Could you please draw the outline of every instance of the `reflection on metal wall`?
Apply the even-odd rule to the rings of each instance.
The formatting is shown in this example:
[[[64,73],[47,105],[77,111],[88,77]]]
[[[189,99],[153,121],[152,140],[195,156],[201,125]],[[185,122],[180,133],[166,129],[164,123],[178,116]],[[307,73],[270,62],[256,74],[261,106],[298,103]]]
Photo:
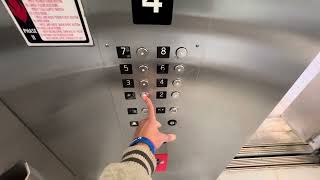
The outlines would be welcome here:
[[[320,134],[320,130],[319,107],[318,109],[320,100],[317,94],[319,93],[320,87],[320,78],[319,73],[308,85],[299,96],[295,100],[284,113],[284,117],[292,127],[299,135],[301,137],[305,140],[309,142],[315,149],[320,149],[320,143],[318,139]]]
[[[140,111],[143,106],[139,94],[142,90],[139,83],[142,79],[150,82],[148,88],[156,105],[168,108],[175,106],[180,107],[177,114],[159,114],[158,118],[163,125],[163,130],[177,134],[178,140],[160,150],[170,154],[168,173],[155,175],[155,179],[205,179],[215,179],[238,152],[240,148],[277,103],[318,52],[320,23],[317,19],[319,2],[315,1],[308,3],[297,1],[272,1],[264,2],[249,0],[238,2],[221,0],[211,1],[175,1],[173,24],[168,26],[133,25],[131,17],[131,4],[124,0],[114,1],[108,0],[104,1],[92,0],[83,3],[95,43],[94,47],[51,47],[33,48],[27,47],[1,6],[0,27],[0,95],[3,100],[57,157],[62,160],[66,167],[81,179],[95,179],[107,163],[119,160],[121,152],[126,146],[133,130],[129,123],[144,116]],[[136,100],[126,101],[124,94],[127,90],[122,85],[122,79],[132,79],[137,85],[128,92],[135,92],[137,96]],[[116,46],[130,46],[133,57],[129,60],[118,59]],[[168,59],[157,58],[156,53],[157,46],[169,46],[172,50]],[[132,64],[133,75],[120,75],[119,64]],[[180,46],[188,49],[188,57],[177,60],[175,52]],[[169,64],[169,74],[160,74],[155,71],[158,64]],[[135,52],[140,46],[149,49],[149,56],[145,58],[138,57]],[[183,75],[175,75],[174,66],[184,64],[185,70]],[[168,79],[168,87],[155,87],[158,78]],[[180,90],[176,88],[170,83],[177,78],[181,78],[184,83]],[[167,91],[168,98],[160,100],[156,98],[156,91]],[[128,115],[127,111],[129,107],[139,109],[139,115]],[[139,70],[140,65],[147,65],[149,69],[148,74],[144,75]],[[172,91],[181,91],[181,97],[176,100],[170,96]],[[169,119],[176,119],[178,124],[173,127],[167,124]]]

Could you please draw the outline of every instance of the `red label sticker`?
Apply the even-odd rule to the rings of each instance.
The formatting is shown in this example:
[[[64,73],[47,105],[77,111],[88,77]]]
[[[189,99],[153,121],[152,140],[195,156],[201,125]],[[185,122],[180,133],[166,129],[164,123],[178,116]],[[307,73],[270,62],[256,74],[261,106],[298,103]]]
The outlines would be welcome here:
[[[156,172],[160,173],[161,172],[166,172],[167,170],[168,156],[170,155],[166,154],[156,154],[155,156],[157,160],[157,165],[158,163],[156,170]]]

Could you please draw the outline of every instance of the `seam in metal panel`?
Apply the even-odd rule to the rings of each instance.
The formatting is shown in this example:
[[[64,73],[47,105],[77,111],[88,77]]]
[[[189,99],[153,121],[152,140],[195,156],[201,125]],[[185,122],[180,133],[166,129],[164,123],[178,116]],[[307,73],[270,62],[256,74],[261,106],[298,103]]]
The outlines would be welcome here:
[[[5,102],[3,98],[0,97],[0,102],[11,112],[13,116],[15,116],[22,125],[37,139],[39,143],[45,147],[49,152],[49,153],[53,155],[55,159],[59,161],[63,167],[67,169],[75,178],[77,177],[76,173],[65,163],[63,161],[51,148],[44,143],[41,139],[23,120],[9,105]]]

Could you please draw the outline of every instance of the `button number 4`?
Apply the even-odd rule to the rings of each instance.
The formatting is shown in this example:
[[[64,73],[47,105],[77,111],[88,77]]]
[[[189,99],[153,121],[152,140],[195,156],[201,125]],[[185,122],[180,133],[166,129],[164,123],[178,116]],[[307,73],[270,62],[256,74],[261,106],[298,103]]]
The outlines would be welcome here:
[[[142,0],[142,7],[153,7],[153,12],[155,13],[159,13],[160,7],[162,7],[162,2],[159,2],[159,0],[153,0],[153,2],[148,2],[148,0]]]

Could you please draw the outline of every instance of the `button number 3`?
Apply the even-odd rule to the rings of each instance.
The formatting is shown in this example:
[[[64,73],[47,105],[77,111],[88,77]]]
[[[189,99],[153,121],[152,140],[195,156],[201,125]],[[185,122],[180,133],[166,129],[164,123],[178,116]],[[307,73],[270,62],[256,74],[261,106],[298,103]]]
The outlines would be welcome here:
[[[153,2],[148,2],[148,0],[142,0],[142,7],[153,7],[153,13],[159,13],[160,7],[162,7],[162,2],[159,2],[159,0],[153,0]]]

